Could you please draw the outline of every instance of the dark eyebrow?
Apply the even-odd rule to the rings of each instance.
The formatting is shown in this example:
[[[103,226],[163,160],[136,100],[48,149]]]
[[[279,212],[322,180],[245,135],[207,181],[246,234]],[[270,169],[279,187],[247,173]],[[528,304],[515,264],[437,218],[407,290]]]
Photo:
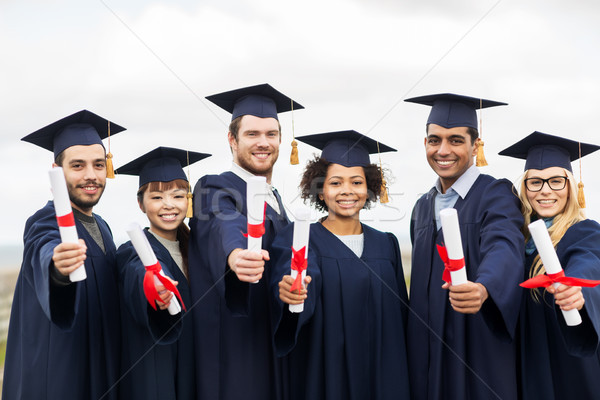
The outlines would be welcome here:
[[[454,134],[452,135],[447,139],[464,139],[462,140],[466,139],[466,134],[465,136],[458,134]]]
[[[359,175],[354,175],[356,176],[351,176],[350,179],[361,178],[361,179],[365,179],[364,177]],[[338,179],[343,179],[343,177],[339,176],[333,176],[328,179],[330,180],[335,178]]]

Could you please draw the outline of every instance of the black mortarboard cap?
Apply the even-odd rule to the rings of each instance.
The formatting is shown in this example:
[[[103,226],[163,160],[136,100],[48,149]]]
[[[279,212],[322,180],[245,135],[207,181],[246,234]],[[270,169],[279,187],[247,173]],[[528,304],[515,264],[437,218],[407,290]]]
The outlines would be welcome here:
[[[122,166],[116,170],[117,174],[135,175],[139,176],[139,188],[150,182],[169,182],[178,179],[188,180],[183,168],[212,155],[210,154],[196,152],[167,147],[159,147],[137,158]]]
[[[310,145],[322,150],[321,157],[329,162],[339,164],[346,167],[365,166],[371,165],[369,154],[393,151],[397,150],[378,142],[368,137],[353,130],[334,132],[315,134],[298,137],[296,139]]]
[[[432,108],[426,124],[432,123],[446,128],[463,127],[470,127],[478,130],[476,110],[496,106],[507,105],[507,103],[500,102],[448,93],[415,97],[404,101],[426,105]]]
[[[55,158],[67,148],[76,145],[83,145],[102,144],[102,140],[108,136],[108,120],[105,119],[87,110],[82,110],[48,125],[22,138],[21,140],[35,144],[48,150],[53,151]],[[112,122],[110,124],[110,134],[114,135],[126,129]]]
[[[275,89],[268,84],[262,84],[233,90],[205,97],[210,101],[232,114],[232,120],[240,116],[247,115],[251,115],[262,118],[273,118],[278,119],[277,113],[285,112],[292,110],[292,100],[288,97]],[[293,110],[305,108],[293,100]]]
[[[562,167],[572,172],[571,162],[600,149],[600,146],[580,142],[536,131],[503,150],[498,154],[520,159],[525,159],[526,161],[524,170],[534,169],[541,170],[551,167]]]

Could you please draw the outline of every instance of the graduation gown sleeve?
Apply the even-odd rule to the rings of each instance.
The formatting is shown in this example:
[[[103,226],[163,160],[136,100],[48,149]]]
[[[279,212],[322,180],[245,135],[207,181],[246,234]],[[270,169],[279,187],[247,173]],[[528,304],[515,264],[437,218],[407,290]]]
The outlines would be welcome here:
[[[520,306],[522,290],[518,285],[522,276],[522,271],[524,248],[524,240],[520,230],[523,223],[523,218],[520,212],[520,203],[513,191],[512,183],[505,179],[501,179],[490,183],[483,192],[480,202],[482,220],[480,227],[480,237],[472,235],[468,238],[467,248],[470,254],[478,254],[480,260],[475,276],[469,279],[486,286],[489,296],[481,310],[483,317],[492,329],[504,332],[507,338],[514,339]]]
[[[34,289],[37,300],[47,318],[58,327],[62,329],[70,329],[73,323],[77,304],[77,294],[79,285],[72,284],[64,286],[55,285],[50,278],[51,269],[55,268],[52,260],[54,249],[61,241],[52,201],[47,206],[29,219],[26,224],[24,236],[24,260],[28,261],[30,267],[24,277]]]
[[[600,280],[600,225],[594,220],[584,220],[570,227],[557,246],[557,253],[566,276],[596,280]],[[557,319],[569,353],[578,356],[589,356],[597,352],[600,334],[600,286],[591,288],[583,287],[582,290],[585,301],[584,307],[580,312],[582,319],[582,324],[574,327],[567,327],[559,307],[555,307]]]
[[[138,325],[146,328],[154,341],[163,344],[169,344],[177,340],[181,331],[181,314],[171,316],[168,311],[152,308],[146,299],[143,288],[143,282],[145,274],[145,268],[138,256],[130,240],[121,246],[117,252],[117,261],[122,302],[128,310],[129,317],[134,319]],[[156,240],[146,229],[145,233],[151,243],[156,242],[152,247],[165,275],[174,280],[178,280],[169,269],[173,263],[166,249],[157,251]],[[185,285],[186,281],[179,283]]]
[[[246,249],[248,240],[243,236],[247,229],[246,206],[246,187],[244,181],[228,175],[223,174],[219,176],[208,175],[201,178],[196,185],[194,191],[194,199],[195,219],[189,223],[193,225],[194,235],[192,240],[198,242],[198,246],[204,249],[211,249],[200,254],[203,259],[203,264],[208,268],[207,273],[214,284],[219,296],[226,300],[226,304],[232,312],[246,316],[249,287],[249,283],[239,281],[233,272],[226,273],[229,269],[227,262],[229,254],[236,248]]]

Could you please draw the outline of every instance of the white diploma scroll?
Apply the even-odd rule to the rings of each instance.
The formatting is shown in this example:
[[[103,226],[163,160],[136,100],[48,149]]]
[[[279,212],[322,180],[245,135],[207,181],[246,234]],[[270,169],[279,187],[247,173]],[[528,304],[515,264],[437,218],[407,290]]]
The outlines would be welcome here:
[[[63,170],[61,167],[55,167],[48,171],[54,200],[54,204],[57,220],[72,213],[72,209],[66,183]],[[62,243],[79,243],[76,225],[68,226],[60,226],[62,224],[59,222],[59,229]],[[69,279],[73,282],[85,280],[87,277],[84,264],[69,274]]]
[[[310,209],[303,207],[301,207],[297,209],[296,208],[293,232],[293,239],[292,246],[295,251],[298,251],[304,247],[305,251],[304,256],[306,260],[308,253],[310,222]],[[298,313],[302,312],[304,308],[304,304],[299,304],[295,305],[289,305],[289,311],[293,313]],[[295,269],[291,269],[291,277],[295,279],[298,273]],[[304,288],[304,282],[306,275],[306,268],[302,273],[302,285]]]
[[[540,219],[528,225],[529,230],[533,239],[547,274],[554,274],[559,273],[563,270],[547,230],[544,220]],[[581,317],[577,309],[573,309],[568,311],[561,310],[568,326],[575,326],[582,323]],[[554,283],[553,286],[558,287],[561,283]]]
[[[126,231],[141,261],[144,266],[150,266],[155,265],[158,261],[150,244],[140,225],[134,222],[128,225]],[[181,307],[175,295],[171,299],[168,309],[169,315],[175,315],[181,312]],[[161,284],[157,277],[155,275],[154,280],[155,284]],[[161,268],[160,275],[166,276]]]
[[[444,237],[444,241],[449,260],[464,260],[463,250],[458,218],[456,209],[452,208],[447,208],[440,211],[440,219]],[[466,268],[464,266],[460,270],[450,272],[452,283],[452,285],[459,285],[467,282]]]
[[[264,223],[266,194],[266,178],[261,176],[254,176],[247,181],[247,218],[248,225],[256,225]],[[262,236],[258,237],[252,237],[248,231],[248,242],[247,249],[254,252],[261,253],[262,247]],[[257,281],[253,283],[259,283]]]

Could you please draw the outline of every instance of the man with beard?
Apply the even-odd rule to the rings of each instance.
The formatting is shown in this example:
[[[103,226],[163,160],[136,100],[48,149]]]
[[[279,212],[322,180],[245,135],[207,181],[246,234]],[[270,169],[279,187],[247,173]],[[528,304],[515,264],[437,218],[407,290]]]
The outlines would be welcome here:
[[[120,326],[115,259],[116,250],[108,224],[91,212],[104,191],[107,173],[106,151],[100,139],[125,129],[86,110],[82,110],[47,126],[21,139],[54,152],[54,165],[63,168],[80,243],[62,243],[53,201],[48,203],[27,220],[24,233],[24,256],[15,291],[8,336],[3,393],[4,399],[99,399],[117,399],[117,390],[113,387],[118,380],[120,349]],[[69,274],[79,267],[85,268],[87,277],[84,281],[70,282]]]
[[[265,264],[269,259],[268,251],[275,235],[289,223],[281,198],[271,184],[273,166],[277,159],[281,137],[277,113],[304,108],[268,85],[264,84],[235,90],[207,97],[211,101],[232,114],[228,138],[233,157],[232,169],[219,175],[208,175],[201,178],[194,188],[194,216],[190,221],[189,273],[193,304],[193,314],[196,345],[198,399],[278,399],[281,371],[272,349],[271,330],[268,296],[269,271]],[[263,240],[263,252],[259,253],[246,250],[247,240],[243,233],[247,228],[246,182],[254,176],[265,176],[269,186]]]

